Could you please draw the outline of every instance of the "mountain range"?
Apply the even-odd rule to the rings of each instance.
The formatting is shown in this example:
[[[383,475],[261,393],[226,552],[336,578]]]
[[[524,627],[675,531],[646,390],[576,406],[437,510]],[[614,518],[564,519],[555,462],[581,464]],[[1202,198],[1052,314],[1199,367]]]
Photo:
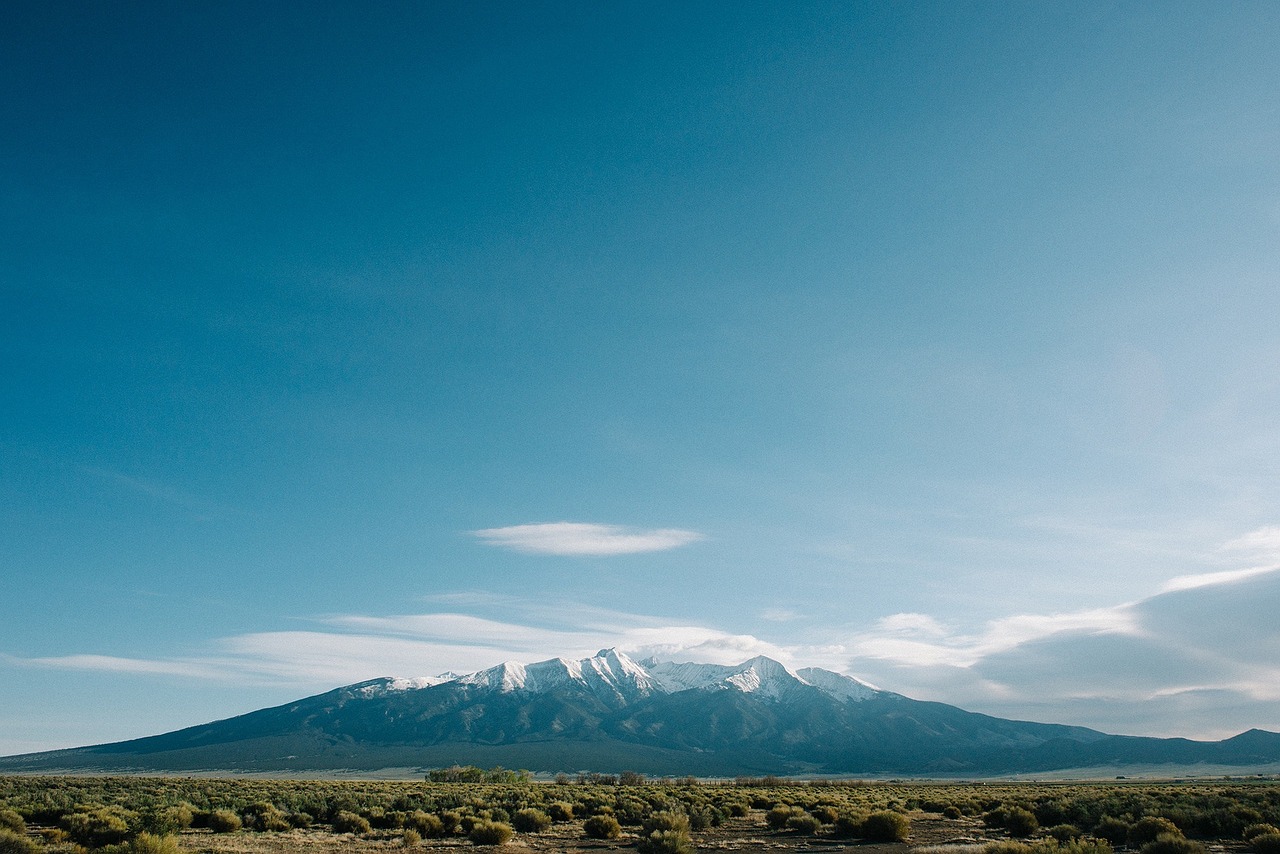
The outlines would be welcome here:
[[[653,775],[806,775],[815,774],[973,776],[1042,772],[1056,769],[1155,764],[1253,766],[1280,762],[1280,734],[1254,730],[1217,742],[1110,735],[1083,727],[1006,720],[880,690],[855,678],[819,668],[792,669],[764,656],[734,666],[633,660],[614,649],[580,660],[558,658],[527,665],[509,661],[471,674],[408,679],[379,678],[224,720],[124,742],[0,758],[0,771],[273,772],[359,771],[466,764],[558,772],[630,770]]]

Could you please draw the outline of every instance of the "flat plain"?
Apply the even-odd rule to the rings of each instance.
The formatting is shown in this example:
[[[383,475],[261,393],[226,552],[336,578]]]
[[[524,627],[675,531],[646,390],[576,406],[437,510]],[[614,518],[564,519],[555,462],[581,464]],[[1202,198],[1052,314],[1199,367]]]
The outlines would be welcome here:
[[[276,852],[403,851],[457,851],[496,847],[515,852],[577,852],[636,851],[640,854],[687,854],[692,851],[817,852],[856,848],[868,854],[915,851],[925,854],[1102,854],[1126,850],[1142,854],[1203,854],[1207,852],[1280,853],[1280,784],[1268,779],[1217,782],[963,783],[743,780],[734,782],[648,781],[626,785],[595,779],[579,783],[458,783],[147,777],[15,777],[0,777],[0,854],[103,852],[107,854],[272,854]]]

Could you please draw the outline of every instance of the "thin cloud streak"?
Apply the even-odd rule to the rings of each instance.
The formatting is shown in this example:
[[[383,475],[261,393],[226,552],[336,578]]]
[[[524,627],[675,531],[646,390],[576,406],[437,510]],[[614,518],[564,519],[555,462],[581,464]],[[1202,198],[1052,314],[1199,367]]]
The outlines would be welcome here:
[[[567,556],[607,556],[665,551],[681,547],[705,539],[704,535],[693,531],[673,528],[657,529],[639,529],[615,525],[570,522],[540,523],[476,530],[469,533],[486,544],[522,553]]]

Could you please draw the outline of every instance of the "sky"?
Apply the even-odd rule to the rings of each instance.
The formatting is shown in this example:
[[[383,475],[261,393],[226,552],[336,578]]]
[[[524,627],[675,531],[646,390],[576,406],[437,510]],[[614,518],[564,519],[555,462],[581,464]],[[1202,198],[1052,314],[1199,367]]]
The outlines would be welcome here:
[[[9,3],[0,49],[0,755],[138,737],[250,711],[376,676],[420,676],[618,648],[634,656],[736,663],[757,654],[852,674],[889,690],[1000,716],[1083,725],[1124,733],[1213,738],[1280,725],[1280,53],[1280,5],[1264,2],[1011,2],[65,3]]]

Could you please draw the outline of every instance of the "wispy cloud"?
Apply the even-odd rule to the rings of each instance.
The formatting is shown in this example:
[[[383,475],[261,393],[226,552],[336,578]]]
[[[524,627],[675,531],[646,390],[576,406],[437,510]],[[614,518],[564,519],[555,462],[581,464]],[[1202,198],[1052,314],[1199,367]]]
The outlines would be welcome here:
[[[571,556],[605,556],[663,551],[678,548],[703,539],[704,535],[694,531],[673,528],[655,529],[639,529],[615,525],[571,522],[540,523],[476,530],[469,533],[487,544],[523,553]]]
[[[1266,566],[1243,569],[1179,576],[1169,580],[1162,588],[1162,592],[1172,592],[1233,583],[1280,571],[1280,566]]]

